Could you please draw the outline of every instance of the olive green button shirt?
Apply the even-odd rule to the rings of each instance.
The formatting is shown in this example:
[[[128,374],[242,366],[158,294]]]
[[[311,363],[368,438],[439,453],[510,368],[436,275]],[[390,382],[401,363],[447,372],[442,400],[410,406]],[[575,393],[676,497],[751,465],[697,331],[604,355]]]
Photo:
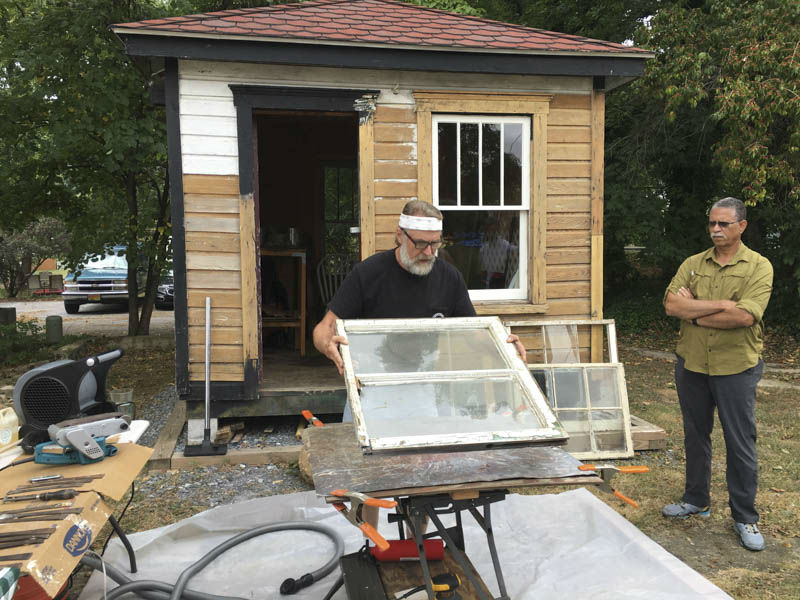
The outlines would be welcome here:
[[[762,318],[772,292],[773,268],[768,260],[742,243],[731,261],[723,267],[716,260],[713,247],[706,251],[687,258],[680,267],[665,292],[664,302],[669,292],[677,294],[681,287],[687,287],[698,300],[735,300],[737,307],[752,314],[755,322],[752,326],[732,329],[719,329],[692,325],[690,321],[682,320],[676,353],[685,360],[685,368],[691,371],[711,375],[727,375],[739,373],[757,364],[763,347],[763,335]]]

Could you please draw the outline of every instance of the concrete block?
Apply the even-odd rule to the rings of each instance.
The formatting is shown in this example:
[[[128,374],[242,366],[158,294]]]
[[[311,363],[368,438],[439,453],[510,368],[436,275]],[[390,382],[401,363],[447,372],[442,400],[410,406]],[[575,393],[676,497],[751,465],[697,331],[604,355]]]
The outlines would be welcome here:
[[[187,419],[187,445],[199,445],[203,442],[204,435],[205,419]],[[218,426],[218,418],[210,418],[210,438],[213,443],[215,438]]]

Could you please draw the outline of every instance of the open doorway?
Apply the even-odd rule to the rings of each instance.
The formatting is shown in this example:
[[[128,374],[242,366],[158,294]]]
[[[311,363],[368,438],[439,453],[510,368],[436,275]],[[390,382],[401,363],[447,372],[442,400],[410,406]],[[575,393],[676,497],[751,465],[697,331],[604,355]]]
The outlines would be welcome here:
[[[325,305],[317,280],[317,266],[326,255],[351,253],[356,259],[359,252],[359,233],[351,231],[359,225],[358,168],[358,121],[356,112],[276,111],[260,111],[253,115],[257,142],[256,182],[257,211],[260,233],[260,304],[262,320],[262,387],[275,385],[285,364],[290,379],[297,381],[297,368],[327,365],[327,359],[315,355],[310,342],[310,331],[324,313]]]

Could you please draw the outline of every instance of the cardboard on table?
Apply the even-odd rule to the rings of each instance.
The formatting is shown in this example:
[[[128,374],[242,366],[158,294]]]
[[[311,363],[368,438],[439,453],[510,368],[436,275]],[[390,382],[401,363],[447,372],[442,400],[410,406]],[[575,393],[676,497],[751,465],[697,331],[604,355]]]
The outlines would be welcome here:
[[[79,514],[71,515],[60,521],[0,522],[0,532],[23,531],[53,527],[53,531],[45,542],[37,546],[21,546],[8,550],[14,554],[31,552],[32,557],[22,563],[21,571],[30,575],[51,597],[58,592],[83,555],[89,548],[112,513],[104,498],[120,500],[152,454],[152,449],[131,443],[117,443],[117,454],[99,462],[85,465],[42,465],[31,462],[8,468],[0,478],[0,493],[4,496],[10,491],[29,484],[32,477],[59,473],[65,478],[101,473],[103,476],[80,486],[67,485],[63,487],[79,490],[87,490],[71,500],[51,501],[52,505],[71,502],[73,507],[82,509]],[[20,509],[39,501],[5,503],[0,506],[0,514],[6,509]]]

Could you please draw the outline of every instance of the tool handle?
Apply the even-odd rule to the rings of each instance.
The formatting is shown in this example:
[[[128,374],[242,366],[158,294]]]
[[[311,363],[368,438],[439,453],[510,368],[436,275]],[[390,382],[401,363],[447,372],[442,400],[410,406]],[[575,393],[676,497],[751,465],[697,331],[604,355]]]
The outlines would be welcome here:
[[[379,534],[377,530],[368,523],[364,522],[359,527],[362,532],[382,551],[388,550],[390,546],[389,542]]]
[[[309,410],[302,410],[301,413],[304,418],[310,423],[316,427],[320,427],[325,426],[323,422],[312,414]]]
[[[624,502],[629,504],[635,508],[639,508],[639,504],[632,499],[627,497],[616,490],[614,490],[613,495]]]
[[[393,508],[397,506],[397,502],[393,500],[388,500],[369,497],[364,501],[365,505],[388,509]]]
[[[634,465],[630,466],[622,466],[618,467],[620,472],[625,473],[632,473],[630,474],[639,473],[646,473],[650,471],[649,467],[642,465]]]
[[[650,471],[649,467],[642,465],[633,465],[629,466],[616,466],[612,467],[620,472],[632,474],[637,473],[646,473]],[[583,471],[593,471],[604,468],[603,466],[597,467],[596,465],[589,463],[591,464],[583,464],[578,466],[578,470]]]
[[[46,501],[51,500],[65,500],[74,498],[78,493],[75,489],[65,489],[52,492],[45,492],[37,496],[38,500]]]

